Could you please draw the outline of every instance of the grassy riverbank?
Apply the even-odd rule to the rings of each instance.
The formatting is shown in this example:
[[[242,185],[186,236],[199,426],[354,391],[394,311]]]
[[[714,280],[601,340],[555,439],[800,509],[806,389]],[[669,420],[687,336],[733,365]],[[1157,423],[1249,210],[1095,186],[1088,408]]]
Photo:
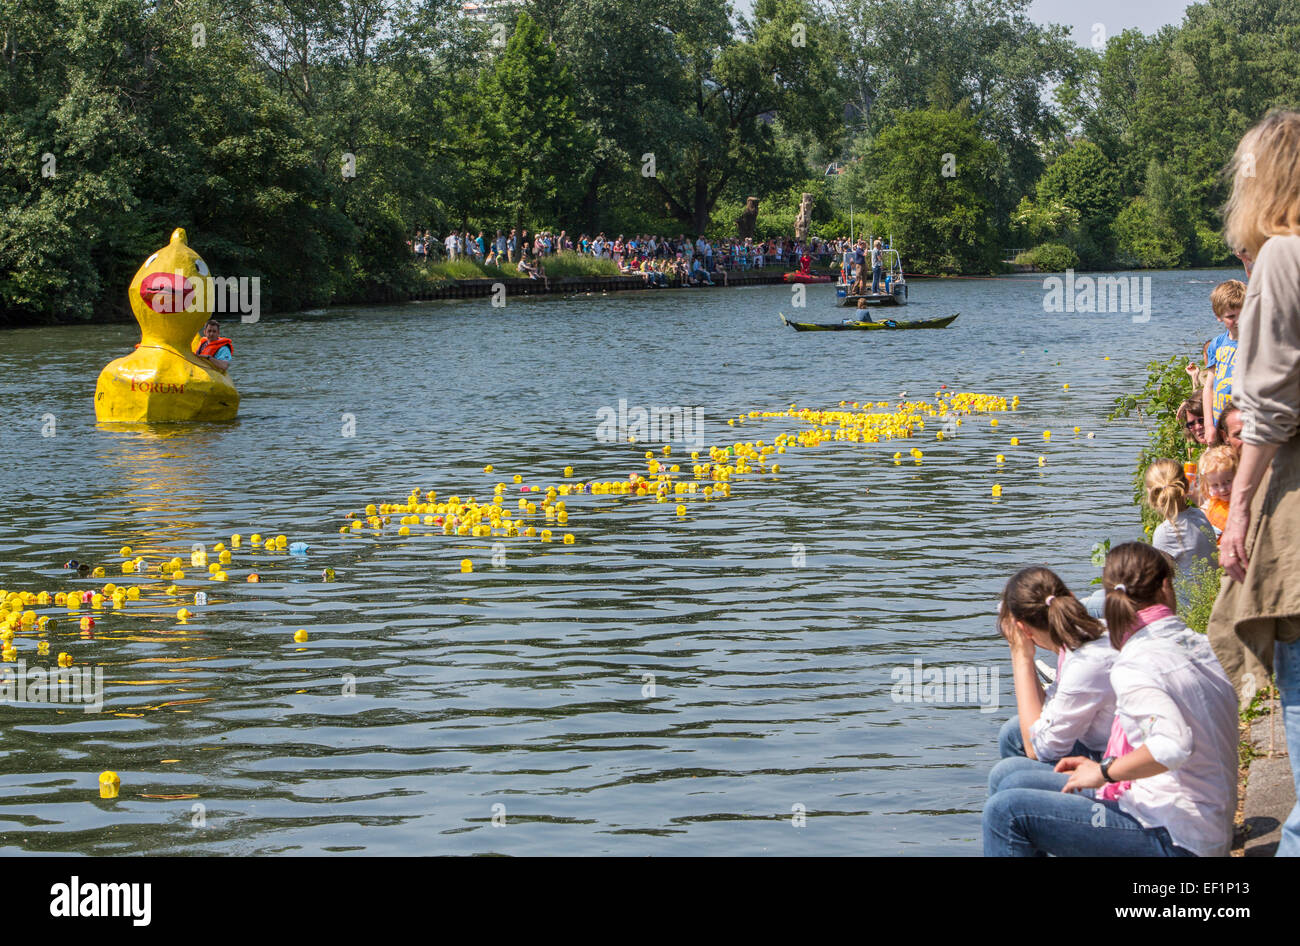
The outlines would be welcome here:
[[[512,279],[525,277],[514,263],[487,266],[472,260],[461,259],[456,261],[419,262],[415,264],[419,274],[428,281],[437,283],[449,280],[491,279]],[[546,274],[549,278],[618,276],[620,271],[614,260],[600,259],[571,252],[563,252],[550,256],[544,257],[542,263]]]
[[[449,280],[504,279],[524,278],[514,263],[488,266],[472,260],[462,259],[454,261],[418,262],[414,264],[417,274],[426,281],[437,283]],[[608,277],[621,275],[617,263],[610,259],[601,259],[571,251],[543,257],[542,262],[548,278],[578,277]],[[791,270],[787,265],[770,264],[760,268],[751,268],[742,272],[750,273],[781,273]],[[814,271],[821,273],[835,272],[838,268],[832,260],[814,265]]]

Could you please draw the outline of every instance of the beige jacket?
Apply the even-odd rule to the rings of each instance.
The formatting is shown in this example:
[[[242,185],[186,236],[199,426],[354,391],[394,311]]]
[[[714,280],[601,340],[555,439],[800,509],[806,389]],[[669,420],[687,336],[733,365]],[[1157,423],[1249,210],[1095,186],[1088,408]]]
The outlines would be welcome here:
[[[1243,707],[1271,680],[1274,643],[1300,640],[1300,396],[1300,236],[1272,237],[1259,252],[1243,308],[1232,400],[1253,422],[1244,423],[1242,438],[1248,442],[1281,444],[1254,496],[1246,545],[1249,563],[1243,584],[1224,578],[1207,630],[1216,655],[1235,686]]]

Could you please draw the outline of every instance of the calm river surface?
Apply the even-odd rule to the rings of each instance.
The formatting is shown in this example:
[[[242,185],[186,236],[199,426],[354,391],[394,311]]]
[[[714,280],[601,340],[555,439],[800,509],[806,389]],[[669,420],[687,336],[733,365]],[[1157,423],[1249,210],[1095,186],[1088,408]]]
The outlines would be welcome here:
[[[1145,433],[1139,424],[1105,422],[1114,396],[1140,388],[1147,361],[1193,348],[1217,332],[1207,294],[1237,270],[1152,273],[1152,317],[1043,312],[1043,277],[914,282],[905,319],[963,313],[948,331],[794,334],[776,315],[834,321],[832,286],[809,287],[807,309],[792,310],[789,287],[643,293],[488,304],[488,300],[334,310],[229,324],[242,412],[232,426],[128,432],[95,427],[92,398],[97,372],[139,339],[134,325],[0,331],[4,418],[0,475],[0,587],[34,593],[138,581],[146,594],[83,635],[60,607],[50,649],[105,670],[104,712],[0,703],[0,853],[769,854],[974,855],[997,728],[1015,710],[1009,661],[991,616],[1003,581],[1023,564],[1050,563],[1079,591],[1097,574],[1088,557],[1093,542],[1139,535],[1129,476]],[[568,496],[575,545],[508,539],[504,566],[492,567],[491,539],[429,535],[340,536],[345,511],[404,499],[413,486],[488,501],[497,481],[535,483],[621,479],[645,469],[644,446],[597,442],[598,410],[619,405],[702,407],[706,448],[808,429],[793,417],[726,426],[740,412],[931,396],[940,387],[1022,398],[1019,412],[968,418],[955,439],[873,444],[829,443],[780,456],[781,474],[738,477],[730,500],[691,503],[686,518],[643,497]],[[240,533],[283,534],[312,546],[305,557],[239,549],[224,585],[187,570],[186,598],[164,599],[157,576],[121,576],[119,546],[158,561]],[[998,669],[999,708],[894,701],[892,670],[923,665]],[[70,557],[107,566],[108,579],[78,579],[59,567]],[[107,768],[121,775],[121,797],[101,800],[96,779]],[[19,657],[45,667],[33,634],[17,636]],[[199,613],[184,625],[174,615],[182,603]],[[689,445],[673,446],[689,477]]]

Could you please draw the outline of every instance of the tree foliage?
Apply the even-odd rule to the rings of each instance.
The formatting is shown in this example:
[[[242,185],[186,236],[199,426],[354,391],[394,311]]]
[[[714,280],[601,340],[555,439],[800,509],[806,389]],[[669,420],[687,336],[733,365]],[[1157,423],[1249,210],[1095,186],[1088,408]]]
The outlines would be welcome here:
[[[476,118],[467,132],[475,152],[477,195],[472,204],[481,216],[498,216],[516,227],[557,222],[580,199],[585,189],[594,137],[579,118],[574,103],[574,84],[568,67],[532,17],[522,13],[501,57],[483,75],[478,86]]]
[[[561,226],[572,230],[725,234],[748,195],[760,198],[759,234],[774,235],[791,227],[799,193],[815,193],[813,232],[828,237],[859,226],[894,235],[911,266],[934,272],[988,271],[1005,245],[1043,247],[1044,256],[1092,267],[1206,265],[1227,260],[1218,212],[1227,194],[1222,170],[1241,134],[1272,107],[1300,107],[1300,1],[1206,0],[1188,7],[1183,21],[1147,36],[1133,29],[1109,38],[1101,52],[1073,44],[1065,27],[1033,22],[1028,0],[755,0],[743,16],[728,0],[521,0],[500,26],[465,15],[460,0],[81,0],[0,0],[0,319],[121,317],[130,274],[179,225],[219,275],[261,276],[265,311],[356,299],[418,279],[406,243],[416,228]],[[957,176],[940,173],[946,154],[955,156]],[[824,178],[832,162],[848,171]]]
[[[876,174],[865,195],[878,218],[876,235],[892,234],[895,244],[907,250],[910,265],[925,273],[989,271],[996,266],[997,251],[989,211],[988,189],[997,169],[997,146],[981,136],[974,120],[964,112],[929,109],[906,113],[875,138],[866,158]]]

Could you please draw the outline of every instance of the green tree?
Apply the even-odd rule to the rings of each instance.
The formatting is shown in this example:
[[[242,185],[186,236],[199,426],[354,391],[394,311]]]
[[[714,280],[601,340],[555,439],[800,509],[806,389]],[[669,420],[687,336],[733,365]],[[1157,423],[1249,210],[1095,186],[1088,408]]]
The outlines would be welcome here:
[[[677,73],[667,80],[676,97],[673,108],[659,115],[642,152],[655,155],[654,175],[644,178],[670,215],[696,232],[704,232],[715,204],[735,181],[756,178],[755,169],[772,160],[778,146],[771,120],[776,119],[791,133],[830,134],[838,127],[840,101],[834,63],[835,38],[825,18],[808,0],[755,0],[753,22],[742,21],[733,33],[727,4],[718,0],[688,0],[676,10],[674,41]]]
[[[1114,228],[1120,254],[1120,262],[1127,265],[1135,265],[1146,268],[1168,268],[1176,266],[1182,258],[1185,248],[1177,233],[1164,216],[1143,195],[1132,199],[1116,218]]]
[[[1083,134],[1099,146],[1116,167],[1122,194],[1133,195],[1139,190],[1145,166],[1139,166],[1134,156],[1134,130],[1143,59],[1153,42],[1138,30],[1130,29],[1108,39],[1103,54],[1084,59],[1092,66],[1081,82],[1079,96],[1084,114],[1081,123]]]
[[[1022,239],[1028,244],[1035,244],[1058,239],[1071,239],[1076,234],[1079,224],[1079,212],[1059,199],[1041,202],[1025,196],[1010,217],[1011,226],[1018,239]]]
[[[996,142],[1001,159],[991,184],[991,205],[1002,220],[1043,171],[1042,144],[1060,138],[1065,130],[1047,91],[1053,83],[1076,82],[1082,59],[1065,26],[1039,26],[1027,16],[1028,0],[833,0],[834,20],[842,28],[845,51],[840,60],[863,131],[873,135],[890,126],[901,111],[933,107],[943,111],[967,104],[982,134]]]
[[[641,155],[661,146],[660,128],[684,98],[684,80],[675,46],[676,24],[681,11],[675,0],[530,0],[528,8],[575,75],[575,107],[594,132],[588,153],[589,172],[581,202],[570,222],[593,232],[639,219],[646,210],[657,218],[662,212],[662,202],[649,201],[641,172]]]
[[[574,106],[574,84],[568,68],[539,26],[527,13],[521,13],[502,55],[483,76],[478,87],[477,164],[483,195],[482,208],[503,213],[519,228],[529,223],[558,221],[576,205],[584,192],[594,138],[579,119]]]
[[[148,161],[156,134],[144,92],[151,86],[148,62],[158,47],[139,6],[129,0],[66,0],[54,5],[2,0],[3,54],[0,58],[0,94],[3,147],[0,151],[0,310],[13,315],[26,311],[64,318],[88,318],[114,288],[124,296],[124,284],[114,286],[132,251],[131,236],[139,231],[139,202],[135,187],[138,169]],[[135,57],[120,56],[122,47],[140,51]]]
[[[1052,163],[1037,183],[1038,202],[1050,205],[1057,202],[1073,210],[1077,216],[1077,231],[1069,243],[1079,254],[1085,266],[1099,266],[1109,262],[1115,249],[1110,226],[1122,203],[1118,175],[1113,165],[1096,144],[1086,140],[1075,143]]]
[[[884,231],[892,234],[896,245],[918,272],[989,272],[996,266],[997,250],[988,191],[999,161],[996,146],[980,135],[975,122],[969,115],[953,111],[926,110],[906,113],[874,139],[866,160],[876,172],[864,195]]]

